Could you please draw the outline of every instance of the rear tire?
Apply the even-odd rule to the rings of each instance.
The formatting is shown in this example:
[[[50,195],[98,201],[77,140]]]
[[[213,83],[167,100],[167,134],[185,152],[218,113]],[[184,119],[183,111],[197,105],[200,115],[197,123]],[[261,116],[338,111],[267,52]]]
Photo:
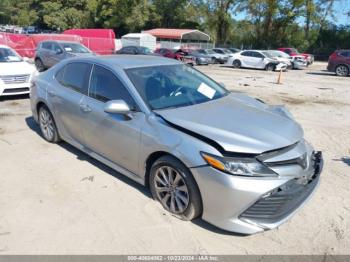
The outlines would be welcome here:
[[[349,68],[345,65],[338,65],[337,67],[336,65],[335,72],[337,76],[342,76],[344,77],[349,75]]]
[[[237,59],[233,61],[232,66],[235,68],[240,68],[241,67],[241,63],[240,60]]]
[[[198,187],[189,169],[177,159],[171,156],[164,156],[155,161],[150,170],[149,183],[151,192],[154,199],[161,203],[163,208],[180,219],[189,221],[201,215],[202,211],[202,201]]]
[[[44,105],[40,107],[38,115],[39,120],[39,124],[42,135],[46,141],[50,142],[51,143],[56,143],[60,141],[60,139],[56,125],[53,117],[50,111],[47,107],[47,106]]]
[[[35,59],[35,63],[36,69],[39,71],[37,72],[42,72],[46,70],[46,69],[41,59],[40,58],[36,58],[38,59]]]

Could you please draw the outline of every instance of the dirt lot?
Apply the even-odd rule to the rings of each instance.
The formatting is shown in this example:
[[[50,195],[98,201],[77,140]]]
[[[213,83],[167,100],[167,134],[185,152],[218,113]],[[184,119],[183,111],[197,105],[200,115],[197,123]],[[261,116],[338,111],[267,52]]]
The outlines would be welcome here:
[[[66,144],[54,145],[45,142],[38,133],[38,128],[31,117],[28,97],[17,97],[9,99],[0,98],[0,254],[269,254],[350,254],[350,77],[338,78],[324,71],[326,64],[317,63],[306,70],[298,71],[290,71],[282,75],[283,85],[275,84],[278,73],[253,70],[235,69],[217,66],[205,66],[198,68],[231,89],[242,91],[272,104],[285,104],[304,128],[306,138],[319,150],[324,151],[325,165],[320,186],[310,201],[288,222],[278,229],[251,236],[241,236],[222,231],[199,219],[193,222],[183,222],[164,212],[160,205],[152,200],[147,190]]]

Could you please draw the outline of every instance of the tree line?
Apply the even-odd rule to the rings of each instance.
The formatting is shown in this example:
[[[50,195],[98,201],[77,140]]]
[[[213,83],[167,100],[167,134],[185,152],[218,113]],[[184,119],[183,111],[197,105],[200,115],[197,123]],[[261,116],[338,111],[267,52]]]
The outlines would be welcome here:
[[[251,48],[275,48],[281,46],[292,46],[297,47],[301,50],[327,54],[337,48],[350,48],[350,25],[344,25],[338,26],[331,23],[336,13],[334,9],[336,2],[346,4],[347,0],[49,0],[0,0],[0,24],[14,24],[22,26],[35,25],[41,28],[61,31],[70,28],[110,28],[114,29],[118,37],[130,32],[139,32],[143,30],[159,27],[172,28],[189,28],[201,30],[209,34],[217,45]]]

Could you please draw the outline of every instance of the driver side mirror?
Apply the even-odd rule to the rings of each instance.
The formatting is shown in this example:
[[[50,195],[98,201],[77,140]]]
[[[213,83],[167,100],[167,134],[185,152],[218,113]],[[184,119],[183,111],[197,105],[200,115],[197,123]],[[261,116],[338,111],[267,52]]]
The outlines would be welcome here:
[[[104,109],[104,110],[106,113],[117,114],[121,114],[125,115],[131,112],[131,110],[127,103],[123,100],[113,100],[106,102]]]
[[[58,54],[56,55],[61,54],[63,53],[62,49],[58,49],[60,48],[56,49],[55,54]]]

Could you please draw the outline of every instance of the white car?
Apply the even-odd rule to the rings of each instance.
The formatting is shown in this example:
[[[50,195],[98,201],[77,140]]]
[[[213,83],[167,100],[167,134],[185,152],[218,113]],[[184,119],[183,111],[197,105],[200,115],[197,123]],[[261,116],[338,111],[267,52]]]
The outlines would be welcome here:
[[[32,76],[34,75],[36,71],[35,66],[27,62],[15,51],[9,47],[4,45],[0,45],[0,96],[28,94],[30,90],[30,84]]]
[[[242,67],[247,68],[264,69],[268,71],[281,70],[287,70],[287,64],[279,61],[273,58],[269,53],[265,51],[253,50],[246,50],[231,55],[227,61],[226,65],[231,66],[238,68]]]
[[[305,66],[306,68],[308,64],[304,57],[300,55],[301,56],[290,56],[284,52],[277,50],[268,50],[267,52],[275,59],[276,59],[279,61],[287,64],[289,68],[296,69],[303,69]]]

